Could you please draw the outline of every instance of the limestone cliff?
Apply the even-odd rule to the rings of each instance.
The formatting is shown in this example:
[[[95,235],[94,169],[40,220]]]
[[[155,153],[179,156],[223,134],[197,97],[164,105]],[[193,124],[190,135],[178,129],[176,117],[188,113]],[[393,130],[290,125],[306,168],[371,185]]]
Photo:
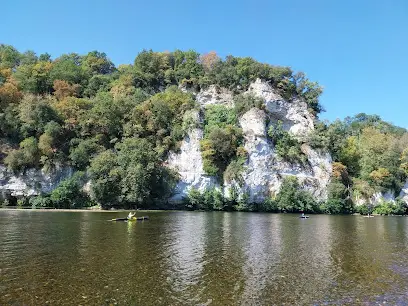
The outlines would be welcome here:
[[[358,206],[363,204],[368,203],[374,206],[380,205],[382,203],[386,202],[390,202],[395,203],[396,199],[400,199],[403,201],[408,204],[408,180],[407,180],[399,193],[399,194],[396,195],[394,190],[389,190],[385,192],[377,192],[373,194],[370,198],[365,198],[360,196],[356,196],[353,200],[356,205]]]
[[[405,184],[400,193],[399,197],[404,201],[407,203],[408,203],[408,179],[405,183]]]
[[[194,188],[203,191],[209,188],[217,187],[218,185],[215,178],[210,176],[206,175],[203,169],[203,163],[200,148],[200,141],[203,136],[203,130],[195,128],[190,131],[184,140],[178,153],[171,152],[168,159],[169,166],[178,172],[180,179],[174,192],[174,196],[170,200],[178,201],[182,200],[183,196],[188,192],[188,188]]]
[[[19,197],[37,195],[43,193],[48,193],[55,189],[62,180],[71,176],[73,172],[72,168],[64,167],[60,167],[48,172],[43,170],[29,169],[23,173],[17,174],[8,171],[6,167],[1,165],[0,168],[0,193],[3,198],[10,196]]]
[[[267,83],[259,79],[250,85],[246,93],[254,95],[262,99],[265,105],[265,111],[255,108],[251,109],[240,118],[239,122],[244,134],[244,146],[249,155],[242,175],[244,183],[241,187],[234,182],[223,182],[224,192],[228,196],[228,189],[233,185],[243,192],[248,193],[251,202],[262,202],[267,196],[276,194],[279,190],[283,180],[286,176],[296,176],[303,187],[313,193],[318,199],[323,200],[327,197],[327,186],[330,180],[331,168],[331,157],[329,153],[316,151],[306,144],[302,145],[302,152],[307,156],[307,165],[291,164],[280,159],[276,154],[273,145],[267,136],[268,124],[273,124],[280,120],[283,124],[283,128],[300,140],[314,129],[313,116],[308,112],[306,103],[296,98],[291,101],[286,101]],[[183,142],[179,153],[171,153],[168,162],[169,166],[177,170],[180,174],[180,180],[175,192],[174,200],[178,200],[185,196],[189,188],[197,188],[202,191],[207,188],[218,187],[216,179],[205,174],[203,168],[199,142],[202,138],[203,130],[193,129]],[[214,85],[209,88],[195,93],[198,104],[202,107],[211,104],[221,104],[229,107],[233,106],[233,94],[225,89],[217,89]]]

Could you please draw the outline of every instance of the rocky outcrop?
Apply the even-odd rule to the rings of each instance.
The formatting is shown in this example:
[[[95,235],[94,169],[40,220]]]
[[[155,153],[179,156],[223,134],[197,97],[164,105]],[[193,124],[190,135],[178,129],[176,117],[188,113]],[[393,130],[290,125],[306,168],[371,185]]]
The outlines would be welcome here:
[[[171,201],[180,201],[187,193],[189,188],[194,188],[200,190],[201,192],[207,189],[218,186],[215,178],[210,176],[206,175],[203,169],[203,163],[200,148],[200,141],[203,136],[203,130],[195,128],[190,131],[182,143],[179,153],[171,152],[167,161],[169,167],[177,171],[179,175],[179,181],[174,191]]]
[[[281,121],[284,129],[290,131],[295,136],[299,137],[307,134],[314,129],[313,117],[309,112],[307,108],[307,104],[296,97],[290,102],[283,99],[271,85],[264,81],[258,79],[250,85],[247,92],[265,100],[265,106],[272,123],[277,121]]]
[[[405,184],[402,189],[399,195],[400,198],[408,204],[408,179],[405,183]]]
[[[10,196],[20,197],[37,195],[43,193],[48,193],[55,189],[61,181],[73,175],[73,170],[68,167],[58,167],[54,170],[49,172],[42,170],[30,169],[20,174],[15,174],[9,171],[4,166],[0,166],[0,192],[3,198]]]
[[[314,129],[313,116],[308,112],[306,103],[297,98],[287,102],[266,82],[258,80],[250,85],[246,93],[254,95],[262,99],[265,104],[265,111],[255,108],[251,109],[241,117],[239,121],[244,135],[244,146],[248,154],[248,159],[242,174],[243,184],[240,185],[236,182],[223,182],[224,194],[228,197],[231,187],[237,188],[240,194],[247,193],[251,202],[262,202],[268,196],[278,193],[284,178],[288,176],[296,176],[304,189],[311,191],[320,200],[324,200],[327,196],[327,186],[330,182],[331,168],[331,157],[329,153],[315,150],[305,144],[301,147],[308,160],[306,165],[293,164],[285,162],[276,155],[273,143],[267,138],[267,122],[273,124],[281,120],[284,128],[300,140]],[[208,176],[204,173],[199,143],[203,135],[202,129],[193,129],[183,142],[180,152],[170,154],[168,161],[169,166],[179,172],[181,177],[172,200],[180,200],[187,193],[189,188],[196,188],[202,191],[212,187],[219,187],[215,178]],[[214,85],[196,94],[196,99],[201,107],[213,104],[218,104],[233,107],[233,97],[231,92],[225,89],[219,89]]]
[[[254,108],[253,108],[242,116],[240,123],[243,131],[245,142],[244,146],[248,154],[248,160],[243,174],[242,175],[244,183],[241,189],[241,192],[247,192],[252,202],[260,202],[271,193],[277,192],[280,187],[280,181],[277,171],[274,170],[276,156],[273,149],[273,145],[269,142],[266,136],[266,115],[264,111]]]
[[[327,153],[321,153],[314,150],[308,146],[303,146],[303,152],[307,157],[308,161],[308,165],[291,164],[280,159],[276,154],[272,143],[268,140],[266,132],[266,124],[267,114],[261,110],[253,108],[241,117],[240,124],[242,128],[245,140],[245,148],[248,153],[248,161],[243,174],[244,183],[243,190],[248,193],[251,202],[261,202],[268,196],[276,194],[279,190],[284,178],[288,176],[296,176],[303,188],[312,192],[318,199],[322,200],[327,197],[327,186],[330,180],[331,168],[331,156]]]
[[[223,105],[229,107],[233,107],[233,93],[227,89],[218,87],[219,86],[214,85],[210,85],[209,87],[200,91],[196,96],[196,100],[200,106],[204,107],[204,106],[217,104],[219,105]]]
[[[354,202],[357,206],[365,204],[370,204],[374,206],[380,205],[381,203],[388,202],[395,203],[397,199],[399,199],[403,201],[408,205],[408,180],[407,180],[401,190],[397,198],[393,190],[389,190],[385,192],[377,192],[373,194],[370,198],[365,198],[360,196],[356,196],[353,200],[354,200]]]
[[[374,193],[368,201],[371,204],[375,206],[376,206],[384,202],[395,202],[395,198],[394,193],[393,191],[388,191],[384,193],[378,192]]]

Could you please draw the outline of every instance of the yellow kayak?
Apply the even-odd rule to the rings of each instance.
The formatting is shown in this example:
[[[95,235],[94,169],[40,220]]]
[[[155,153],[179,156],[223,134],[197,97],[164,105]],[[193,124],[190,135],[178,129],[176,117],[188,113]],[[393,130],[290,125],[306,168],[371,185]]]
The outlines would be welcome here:
[[[147,216],[143,216],[141,217],[133,217],[129,219],[127,218],[116,218],[110,220],[112,221],[138,221],[149,220],[149,217]]]

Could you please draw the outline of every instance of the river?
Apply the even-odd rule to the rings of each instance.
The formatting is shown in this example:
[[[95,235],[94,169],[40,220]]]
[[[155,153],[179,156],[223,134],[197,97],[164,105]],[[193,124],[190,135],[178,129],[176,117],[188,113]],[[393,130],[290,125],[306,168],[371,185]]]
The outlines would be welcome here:
[[[408,302],[408,217],[377,217],[313,215],[305,220],[289,214],[234,213],[224,212],[147,212],[151,220],[138,222],[111,222],[106,220],[123,216],[127,213],[108,212],[12,211],[2,210],[0,214],[0,305],[171,305],[299,305],[390,304],[403,304]]]

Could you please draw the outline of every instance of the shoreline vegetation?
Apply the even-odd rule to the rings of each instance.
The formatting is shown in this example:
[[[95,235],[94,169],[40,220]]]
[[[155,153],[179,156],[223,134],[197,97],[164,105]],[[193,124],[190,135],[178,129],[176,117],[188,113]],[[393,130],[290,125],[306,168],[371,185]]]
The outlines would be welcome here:
[[[232,213],[243,212],[245,211],[218,211],[214,210],[210,211],[206,210],[197,210],[169,209],[145,209],[141,210],[123,209],[104,209],[100,207],[98,208],[73,208],[69,209],[49,208],[43,208],[21,207],[22,208],[14,207],[0,207],[0,211],[25,211],[48,212],[91,212],[114,213],[127,212],[146,213],[169,212],[227,212]],[[298,216],[301,212],[270,212],[254,211],[250,211],[249,213],[255,213],[278,214],[294,215]],[[373,213],[369,215],[372,216],[408,217],[408,215],[394,214],[383,214]],[[341,215],[358,216],[367,216],[367,214],[355,213],[350,214],[341,214]],[[340,214],[314,213],[308,213],[311,215],[340,215]],[[248,211],[244,212],[248,214]]]
[[[221,58],[214,52],[200,54],[194,51],[157,52],[145,50],[137,54],[133,63],[116,67],[104,52],[93,51],[83,55],[74,53],[64,54],[54,59],[48,53],[37,55],[32,51],[20,52],[10,45],[0,44],[0,163],[16,174],[27,173],[31,168],[46,171],[67,168],[74,170],[73,176],[61,181],[53,191],[28,198],[19,198],[6,194],[0,203],[4,206],[68,209],[99,205],[106,209],[119,208],[206,210],[325,213],[330,214],[376,213],[383,214],[408,214],[407,202],[399,196],[408,176],[408,130],[384,121],[378,116],[362,113],[329,123],[320,121],[318,116],[324,110],[318,99],[323,91],[319,84],[308,79],[305,74],[286,67],[257,62],[253,58],[228,56]],[[244,136],[238,120],[253,107],[265,111],[264,101],[246,93],[252,83],[259,79],[263,80],[288,103],[297,100],[304,102],[313,118],[314,129],[300,141],[283,128],[282,122],[271,123],[268,129],[268,140],[273,145],[279,160],[294,164],[301,164],[306,161],[302,149],[303,144],[330,154],[333,159],[331,181],[327,188],[327,200],[320,202],[293,176],[283,180],[279,193],[269,195],[263,203],[251,204],[248,194],[234,195],[230,198],[224,197],[223,191],[210,190],[202,191],[191,189],[184,203],[179,206],[167,203],[178,182],[178,173],[167,166],[166,162],[170,152],[177,152],[189,131],[197,127],[204,132],[200,147],[204,173],[214,178],[221,187],[226,182],[243,183],[242,174],[248,161],[248,153],[245,149]],[[231,94],[231,108],[218,104],[201,107],[193,94],[209,88],[214,85],[216,90],[227,89]],[[381,199],[375,207],[368,205],[378,195]],[[391,194],[393,201],[384,201],[384,194]],[[90,188],[85,193],[84,186],[90,182]],[[193,120],[198,113],[203,120]]]

